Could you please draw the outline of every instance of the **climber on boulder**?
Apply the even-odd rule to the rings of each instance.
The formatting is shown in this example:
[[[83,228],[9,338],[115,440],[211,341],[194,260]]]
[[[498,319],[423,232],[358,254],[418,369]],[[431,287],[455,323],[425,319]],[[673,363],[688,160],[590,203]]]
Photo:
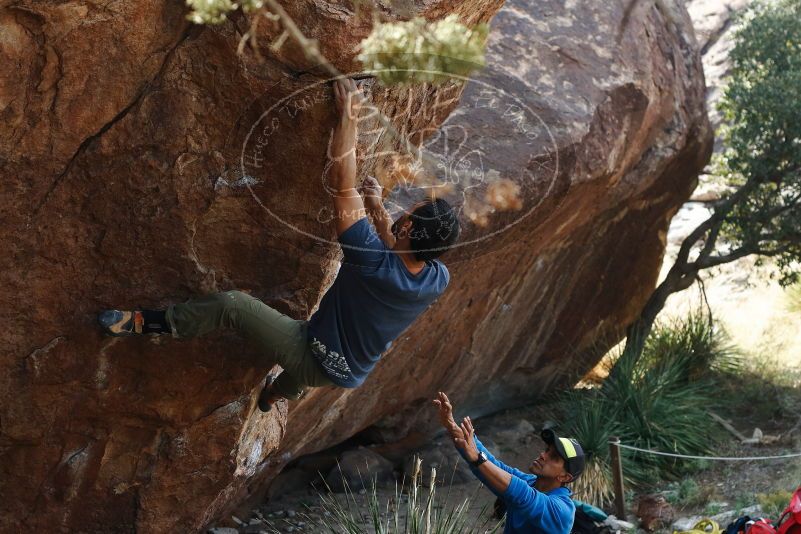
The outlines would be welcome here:
[[[452,404],[446,394],[440,391],[432,403],[437,407],[440,422],[450,436],[461,455],[470,465],[475,476],[502,501],[506,509],[505,533],[550,534],[570,534],[574,520],[575,507],[566,484],[574,481],[583,471],[585,462],[583,450],[575,439],[559,437],[552,430],[546,429],[540,434],[548,448],[532,461],[527,474],[503,463],[492,456],[475,435],[475,430],[469,417],[465,417],[460,426],[454,421]]]
[[[436,258],[456,243],[460,230],[456,212],[444,199],[437,198],[420,201],[393,221],[383,205],[381,188],[376,179],[367,178],[357,190],[356,144],[358,116],[363,96],[352,79],[334,81],[334,98],[339,117],[329,150],[328,189],[332,196],[335,228],[344,257],[335,281],[323,297],[317,310],[308,321],[293,319],[278,312],[258,299],[240,291],[215,293],[170,306],[165,310],[105,310],[97,318],[107,333],[114,336],[170,333],[177,338],[193,338],[224,327],[237,329],[264,350],[273,354],[284,371],[277,376],[269,375],[257,402],[261,411],[269,411],[278,400],[299,398],[306,387],[337,386],[351,389],[361,385],[390,344],[444,291],[449,281],[448,269]]]

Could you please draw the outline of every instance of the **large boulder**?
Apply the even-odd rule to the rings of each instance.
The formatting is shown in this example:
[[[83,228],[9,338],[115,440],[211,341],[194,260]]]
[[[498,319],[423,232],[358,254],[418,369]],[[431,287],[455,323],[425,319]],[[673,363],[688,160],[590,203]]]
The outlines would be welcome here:
[[[462,413],[476,416],[536,400],[556,388],[569,387],[621,338],[656,285],[670,220],[693,189],[712,151],[713,135],[705,108],[704,75],[691,21],[681,1],[639,2],[622,28],[624,6],[613,3],[510,0],[493,20],[487,69],[468,88],[444,126],[468,132],[465,152],[484,154],[483,164],[521,185],[523,209],[494,215],[485,229],[469,226],[465,240],[477,242],[448,256],[453,282],[444,296],[396,342],[361,388],[348,391],[316,389],[289,412],[288,427],[311,430],[287,434],[276,453],[289,459],[342,440],[365,428],[365,437],[380,442],[422,443],[437,424],[429,402],[437,391],[447,391]]]
[[[21,2],[0,6],[0,117],[0,214],[5,229],[0,274],[0,531],[198,531],[255,491],[294,457],[335,444],[369,426],[383,440],[426,434],[429,428],[428,397],[444,389],[473,414],[529,400],[569,383],[619,337],[655,284],[668,220],[689,193],[709,154],[711,135],[703,104],[703,77],[692,31],[680,1],[666,1],[670,14],[648,6],[636,12],[617,43],[621,6],[584,1],[511,2],[494,22],[487,72],[467,89],[449,123],[480,147],[488,169],[521,185],[522,210],[490,215],[486,226],[467,225],[465,246],[447,256],[453,279],[446,295],[398,340],[362,389],[316,389],[299,403],[264,416],[255,407],[255,398],[271,361],[231,332],[194,340],[104,338],[94,324],[96,311],[111,306],[163,306],[205,291],[244,288],[294,317],[307,318],[336,271],[338,255],[322,210],[330,201],[320,184],[333,114],[325,78],[289,44],[275,52],[268,45],[278,31],[261,18],[258,51],[237,55],[237,46],[252,22],[240,13],[218,28],[190,26],[183,2]],[[431,152],[442,154],[444,138],[432,134],[460,101],[461,85],[453,82],[439,88],[371,89],[373,100],[390,113],[398,130],[432,138]],[[355,44],[369,31],[371,16],[320,0],[291,2],[290,13],[342,71],[354,69]],[[489,20],[499,7],[499,0],[382,2],[381,15],[391,20],[419,13],[434,19],[454,12],[470,23]],[[368,131],[361,140],[362,173],[381,170],[377,150],[397,149],[398,139]],[[271,112],[279,114],[279,130],[268,120]],[[458,196],[468,186],[460,182],[450,194]]]

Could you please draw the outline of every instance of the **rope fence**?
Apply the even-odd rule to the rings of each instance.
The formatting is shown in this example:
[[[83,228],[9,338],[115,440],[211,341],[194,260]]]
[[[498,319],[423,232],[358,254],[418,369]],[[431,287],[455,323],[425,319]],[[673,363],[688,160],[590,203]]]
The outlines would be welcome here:
[[[649,449],[645,449],[623,444],[618,442],[617,446],[621,448],[648,454],[671,457],[689,459],[717,461],[755,461],[781,459],[801,457],[801,452],[781,455],[769,456],[730,457],[708,456],[703,456],[687,455],[657,451]],[[610,444],[614,443],[610,441]]]
[[[728,461],[732,462],[743,461],[764,461],[794,458],[801,458],[801,452],[769,456],[759,456],[737,457],[685,455],[642,448],[624,444],[616,437],[611,437],[609,441],[611,463],[615,496],[615,510],[618,518],[625,518],[625,510],[622,457],[620,453],[621,449],[625,449],[641,453],[662,456],[685,459],[716,461]]]

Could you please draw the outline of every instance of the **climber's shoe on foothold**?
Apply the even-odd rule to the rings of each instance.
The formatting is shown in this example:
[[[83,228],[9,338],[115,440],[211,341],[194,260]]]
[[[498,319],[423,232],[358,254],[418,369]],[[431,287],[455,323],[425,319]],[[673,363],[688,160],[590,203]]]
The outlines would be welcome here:
[[[105,310],[98,315],[98,322],[104,329],[108,335],[119,337],[137,335],[142,334],[144,321],[141,311]]]
[[[267,376],[265,385],[260,394],[258,400],[258,406],[260,410],[265,413],[271,411],[274,402],[273,397],[273,392],[271,387],[277,376],[272,374]]]

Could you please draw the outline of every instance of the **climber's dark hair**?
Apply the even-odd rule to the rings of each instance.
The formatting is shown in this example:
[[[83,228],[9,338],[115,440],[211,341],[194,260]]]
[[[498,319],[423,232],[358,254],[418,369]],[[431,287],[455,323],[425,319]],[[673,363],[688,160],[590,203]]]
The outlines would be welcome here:
[[[457,213],[445,199],[438,198],[427,200],[416,208],[411,215],[412,227],[409,234],[412,250],[418,261],[426,261],[435,259],[456,243],[459,237],[460,229]]]

